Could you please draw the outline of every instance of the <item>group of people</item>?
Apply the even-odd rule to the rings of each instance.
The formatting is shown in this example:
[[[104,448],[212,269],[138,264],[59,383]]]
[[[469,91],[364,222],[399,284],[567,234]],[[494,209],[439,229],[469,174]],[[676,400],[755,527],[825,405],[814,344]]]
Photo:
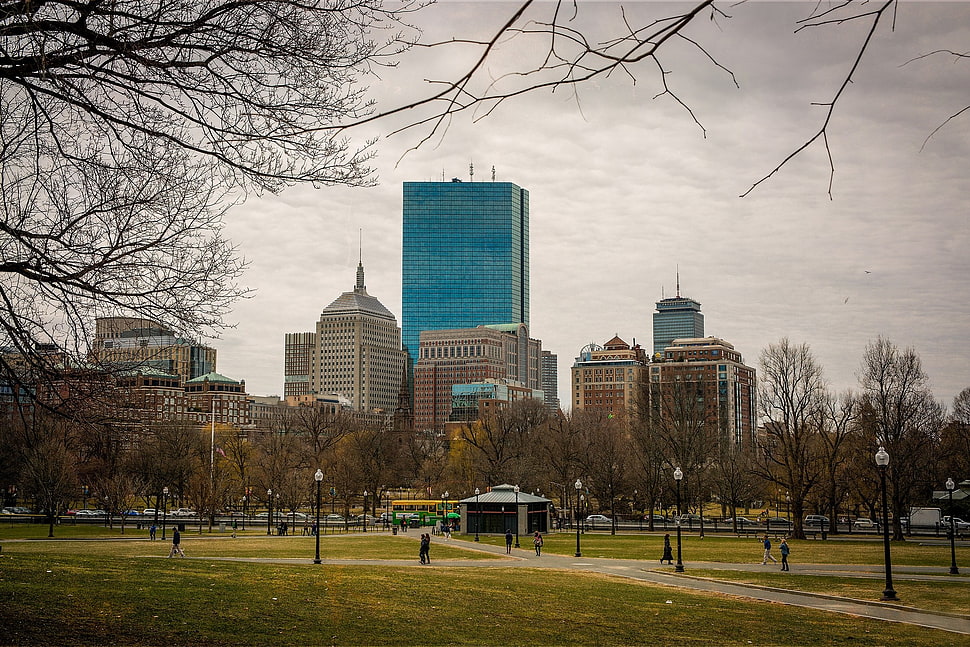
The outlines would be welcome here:
[[[533,537],[533,543],[536,556],[541,556],[541,551],[543,544],[543,537],[539,531],[535,531]],[[506,541],[506,550],[507,554],[511,554],[512,545],[514,536],[511,529],[507,529],[505,537]]]
[[[772,544],[771,540],[767,532],[760,541],[764,550],[762,565],[766,565],[769,559],[774,563],[778,563],[771,552]],[[790,547],[785,538],[782,538],[779,547],[782,559],[781,564],[781,571],[790,571],[790,567],[788,559],[790,552]],[[672,564],[673,558],[669,532],[664,537],[663,551],[660,563]]]

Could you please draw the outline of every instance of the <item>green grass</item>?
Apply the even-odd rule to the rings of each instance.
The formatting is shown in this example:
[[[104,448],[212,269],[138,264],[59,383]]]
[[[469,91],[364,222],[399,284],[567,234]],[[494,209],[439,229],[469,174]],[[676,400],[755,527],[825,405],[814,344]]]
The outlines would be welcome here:
[[[793,562],[827,564],[883,564],[883,542],[877,539],[815,540],[790,540]],[[760,563],[764,552],[759,539],[709,535],[703,539],[686,533],[682,538],[682,553],[684,562]],[[595,557],[659,561],[662,551],[662,535],[636,534],[611,536],[607,533],[587,533],[580,535],[581,550],[584,557]],[[950,546],[942,541],[924,544],[922,540],[892,542],[892,560],[895,565],[950,567]],[[544,536],[544,551],[564,555],[574,554],[576,546],[575,533],[557,533]],[[970,547],[957,547],[957,562],[970,565]],[[503,538],[481,537],[481,541],[495,545],[504,545]],[[523,547],[531,546],[531,539],[523,537],[519,540]],[[773,540],[773,552],[778,560],[777,542]],[[671,540],[676,554],[676,540],[672,533]]]
[[[885,582],[881,577],[872,579],[829,576],[798,575],[797,569],[788,573],[774,572],[756,573],[705,569],[690,569],[689,574],[694,576],[773,588],[796,590],[870,601],[880,598]],[[931,582],[896,578],[893,585],[900,599],[897,605],[961,615],[970,615],[970,601],[966,596],[970,583],[967,578],[949,580],[943,577]]]
[[[362,645],[406,644],[413,645],[637,645],[674,639],[683,644],[764,645],[966,645],[966,636],[812,610],[689,592],[589,573],[502,567],[500,558],[464,548],[474,543],[433,541],[433,558],[493,560],[490,568],[313,565],[314,538],[250,536],[234,540],[224,535],[186,532],[184,545],[189,556],[305,557],[307,561],[291,565],[161,558],[170,544],[140,540],[82,541],[5,541],[0,566],[0,644],[19,645]],[[322,558],[417,559],[415,537],[370,534],[321,536]],[[653,559],[661,538],[584,535],[583,555]],[[771,586],[824,587],[880,587],[877,581],[852,582],[849,578],[813,578],[791,574],[705,572],[693,566],[690,574],[752,578],[751,582]],[[691,550],[728,561],[757,555],[751,541],[690,538]],[[575,535],[550,535],[544,548],[569,555],[575,550]],[[921,583],[924,604],[937,605],[961,585],[947,583],[936,593]],[[852,551],[854,543],[827,542],[834,551]],[[84,527],[77,537],[110,537]],[[908,604],[911,582],[896,585]],[[482,538],[485,543],[503,545],[503,538]]]

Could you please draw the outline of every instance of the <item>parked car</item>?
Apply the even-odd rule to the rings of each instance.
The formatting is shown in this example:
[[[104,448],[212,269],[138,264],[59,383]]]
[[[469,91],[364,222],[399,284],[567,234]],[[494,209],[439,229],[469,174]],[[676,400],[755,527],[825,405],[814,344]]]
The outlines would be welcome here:
[[[306,520],[308,517],[305,513],[299,512],[292,512],[285,515],[285,520],[290,522]]]
[[[142,513],[138,511],[133,509],[128,509],[130,510],[125,510],[122,514],[125,516],[140,516],[143,514]]]
[[[957,531],[960,532],[970,531],[970,522],[967,522],[958,517],[953,517],[953,523]],[[951,520],[950,516],[944,516],[942,519],[942,523],[943,529],[949,529],[951,526]]]
[[[2,508],[4,509],[0,510],[0,514],[5,515],[12,515],[17,514],[10,508]]]
[[[156,509],[152,508],[147,508],[142,511],[142,515],[145,516],[155,516],[157,513]]]
[[[703,518],[698,514],[691,513],[687,514],[684,514],[679,517],[674,517],[675,522],[679,519],[681,524],[686,525],[699,525],[703,522],[705,524],[709,524],[713,523],[711,519]]]
[[[106,516],[106,511],[99,509],[84,509],[78,510],[75,514],[75,516],[80,517],[102,517]]]
[[[355,518],[355,522],[359,524],[364,523],[364,524],[373,526],[379,523],[384,523],[381,519],[369,514],[364,515],[359,515]]]
[[[758,522],[754,521],[742,516],[740,516],[733,518],[728,518],[724,519],[721,523],[725,525],[732,525],[732,527],[736,521],[738,527],[742,528],[750,526],[759,525]]]
[[[776,517],[767,517],[766,524],[767,528],[771,529],[774,528],[780,528],[791,529],[793,525],[789,519],[782,517]]]
[[[654,514],[655,515],[645,515],[643,520],[646,524],[650,522],[652,516],[652,520],[655,525],[662,525],[670,522],[670,520],[663,516]]]
[[[588,524],[593,525],[597,524],[604,525],[612,524],[612,520],[604,515],[600,514],[593,514],[586,517],[585,522]]]
[[[171,513],[171,516],[178,517],[193,517],[197,516],[197,512],[189,508],[178,508]]]
[[[341,524],[345,523],[345,519],[342,515],[336,514],[328,514],[323,521],[323,523],[328,524]]]
[[[852,525],[853,530],[878,530],[879,528],[878,523],[869,518],[857,518]]]
[[[826,529],[831,528],[829,518],[823,515],[807,515],[804,519],[804,527],[810,527],[815,526]]]

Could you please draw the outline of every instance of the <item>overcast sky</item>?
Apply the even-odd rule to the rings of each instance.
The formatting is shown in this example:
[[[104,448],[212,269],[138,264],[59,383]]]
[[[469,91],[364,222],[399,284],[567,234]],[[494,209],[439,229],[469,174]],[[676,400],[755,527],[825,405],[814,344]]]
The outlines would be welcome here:
[[[834,390],[855,389],[864,346],[880,335],[919,352],[936,397],[949,406],[957,393],[969,385],[970,271],[970,112],[950,122],[923,146],[930,133],[970,102],[970,60],[940,54],[905,63],[935,50],[965,51],[970,40],[970,2],[902,3],[894,22],[883,25],[832,119],[828,137],[835,169],[830,201],[827,152],[817,143],[745,198],[738,197],[819,129],[825,108],[844,78],[867,25],[795,31],[796,21],[809,15],[816,2],[749,3],[725,7],[731,19],[698,21],[687,33],[735,75],[741,88],[690,44],[678,41],[662,59],[668,84],[703,124],[706,135],[681,105],[659,93],[655,66],[636,68],[637,81],[618,75],[579,87],[578,93],[541,93],[515,99],[481,121],[456,116],[446,134],[405,155],[421,138],[416,131],[378,141],[378,187],[365,189],[295,187],[279,195],[252,198],[229,212],[226,231],[252,265],[244,279],[256,296],[238,304],[229,319],[238,325],[217,340],[219,373],[245,380],[251,395],[282,395],[284,333],[313,330],[323,308],[354,285],[361,229],[367,289],[401,320],[402,182],[469,178],[469,163],[475,163],[475,181],[488,181],[493,165],[497,180],[514,182],[530,191],[531,333],[559,357],[559,396],[568,409],[569,368],[582,346],[618,336],[651,349],[654,302],[675,293],[675,267],[680,267],[681,293],[701,302],[706,334],[729,340],[753,367],[764,347],[785,337],[811,347]],[[371,84],[385,107],[428,90],[422,79],[441,78],[460,66],[463,54],[432,49],[403,57],[401,67]],[[513,5],[496,2],[446,2],[414,17],[429,38],[479,35],[508,15]],[[492,73],[540,54],[522,38],[503,46]],[[583,3],[580,18],[600,27],[620,21],[619,4]],[[670,15],[670,6],[641,2],[626,5],[628,13]]]

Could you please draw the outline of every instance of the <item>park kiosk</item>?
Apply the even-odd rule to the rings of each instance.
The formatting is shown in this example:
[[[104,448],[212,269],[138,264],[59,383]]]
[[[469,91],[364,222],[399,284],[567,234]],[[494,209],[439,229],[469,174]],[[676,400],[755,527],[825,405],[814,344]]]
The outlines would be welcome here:
[[[517,535],[530,535],[536,531],[545,534],[550,526],[551,506],[552,500],[525,492],[513,485],[501,484],[459,501],[461,518],[461,527],[464,535],[486,534],[491,535],[504,535],[508,529]]]

